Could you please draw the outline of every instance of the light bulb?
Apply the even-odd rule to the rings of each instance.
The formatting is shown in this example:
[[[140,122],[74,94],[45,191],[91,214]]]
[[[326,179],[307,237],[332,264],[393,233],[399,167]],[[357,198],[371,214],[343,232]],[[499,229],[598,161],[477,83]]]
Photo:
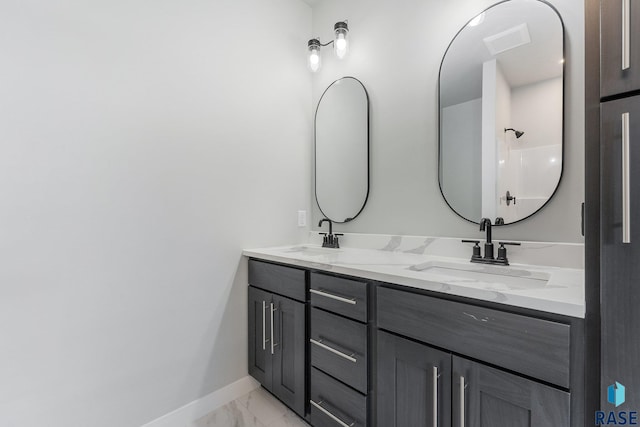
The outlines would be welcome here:
[[[320,68],[321,62],[319,51],[314,49],[310,51],[309,60],[309,67],[312,72],[316,72]]]
[[[333,45],[336,56],[340,59],[344,58],[346,56],[348,49],[348,41],[347,39],[349,30],[346,21],[336,23],[334,27],[335,37]]]
[[[335,52],[337,56],[341,59],[345,57],[347,50],[348,44],[344,34],[339,34],[336,39],[335,42]]]
[[[309,56],[308,59],[308,65],[309,69],[313,72],[317,72],[321,66],[321,62],[320,51],[321,45],[319,39],[311,39],[308,43]]]

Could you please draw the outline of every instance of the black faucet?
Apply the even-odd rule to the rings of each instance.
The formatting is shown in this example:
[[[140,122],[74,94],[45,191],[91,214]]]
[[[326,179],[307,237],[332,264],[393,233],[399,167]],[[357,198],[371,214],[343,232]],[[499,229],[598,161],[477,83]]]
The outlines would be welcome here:
[[[318,233],[324,235],[322,247],[333,248],[340,248],[339,243],[338,236],[344,235],[340,233],[333,234],[332,229],[332,221],[327,218],[324,218],[319,221],[318,226],[321,227],[324,221],[329,223],[329,233]]]
[[[485,250],[483,259],[489,259],[493,260],[494,258],[493,254],[492,231],[492,224],[490,218],[482,218],[480,221],[480,231],[486,231],[486,241],[484,246]]]
[[[482,218],[480,221],[480,231],[486,231],[486,239],[484,252],[484,256],[481,256],[481,249],[479,245],[480,241],[478,240],[462,240],[463,243],[474,243],[472,258],[471,256],[471,262],[489,264],[509,266],[507,255],[507,251],[504,245],[520,245],[520,243],[508,242],[499,242],[498,257],[494,259],[494,246],[492,240],[492,224],[490,219],[486,218]]]
[[[332,235],[332,221],[327,218],[324,218],[319,221],[318,226],[321,227],[324,221],[329,223],[329,234]]]

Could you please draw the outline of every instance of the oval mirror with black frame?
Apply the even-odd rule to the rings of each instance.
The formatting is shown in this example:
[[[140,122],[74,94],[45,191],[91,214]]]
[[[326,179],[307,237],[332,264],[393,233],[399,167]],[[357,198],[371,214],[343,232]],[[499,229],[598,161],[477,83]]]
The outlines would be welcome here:
[[[364,85],[358,80],[352,77],[344,77],[333,82],[324,92],[318,104],[315,117],[315,197],[320,210],[325,217],[336,223],[350,222],[361,212],[367,201],[369,189],[369,99]]]
[[[560,16],[552,6],[540,0],[508,0],[490,7],[467,23],[450,43],[441,63],[439,85],[439,185],[446,202],[461,217],[477,224],[481,218],[489,218],[497,224],[508,224],[523,220],[539,211],[550,199],[557,189],[562,175],[563,156],[564,27]]]

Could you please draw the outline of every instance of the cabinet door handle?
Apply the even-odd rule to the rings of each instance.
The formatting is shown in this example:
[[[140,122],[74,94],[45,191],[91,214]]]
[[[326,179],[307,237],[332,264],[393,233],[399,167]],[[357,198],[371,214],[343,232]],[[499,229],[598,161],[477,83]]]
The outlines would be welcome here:
[[[262,304],[262,347],[263,351],[266,350],[266,341],[267,343],[266,334],[266,301],[263,301]]]
[[[465,378],[462,376],[460,376],[460,387],[459,391],[460,395],[460,427],[465,427],[465,389],[466,387],[465,382]]]
[[[311,343],[335,354],[354,363],[358,363],[357,362],[356,358],[353,357],[354,354],[348,355],[327,345],[323,344],[322,340],[318,340],[310,339]]]
[[[339,301],[350,304],[354,305],[358,304],[357,303],[355,298],[346,298],[342,297],[329,293],[320,290],[310,289],[310,292],[318,295]]]
[[[630,133],[629,112],[622,113],[622,228],[623,232],[622,243],[631,243],[630,222],[631,215],[630,208],[631,203],[630,198]]]
[[[439,375],[438,372],[438,367],[434,366],[433,369],[433,427],[438,427],[438,384]]]
[[[274,349],[277,345],[279,345],[274,342],[274,313],[277,309],[274,304],[275,303],[270,303],[270,308],[271,338],[270,342],[271,348],[270,348],[272,356],[274,353]]]
[[[626,70],[630,68],[630,27],[631,23],[630,8],[630,0],[622,0],[622,70]]]
[[[354,426],[355,422],[355,421],[349,424],[346,423],[336,416],[334,415],[323,407],[320,405],[324,402],[322,401],[318,403],[317,403],[312,400],[310,400],[311,405],[312,405],[318,409],[338,424],[343,427],[350,427]]]

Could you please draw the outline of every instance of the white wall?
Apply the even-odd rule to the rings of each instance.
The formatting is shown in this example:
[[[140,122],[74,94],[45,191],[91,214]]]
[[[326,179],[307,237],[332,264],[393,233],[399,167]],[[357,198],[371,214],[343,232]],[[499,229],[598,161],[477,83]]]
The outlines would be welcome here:
[[[505,134],[504,129],[509,127],[511,111],[511,88],[506,80],[499,64],[493,59],[483,63],[482,74],[482,200],[481,217],[466,217],[479,223],[481,218],[488,218],[494,221],[499,215],[498,209],[499,193],[499,183],[501,179],[498,160],[502,157],[505,144]]]
[[[482,157],[482,99],[476,99],[444,108],[441,116],[442,138],[448,142],[441,150],[442,163],[449,166],[441,170],[441,185],[443,193],[447,195],[447,201],[462,215],[467,218],[479,218],[481,214],[482,176],[480,164],[477,160]],[[463,122],[466,126],[460,126]]]
[[[241,260],[241,249],[300,241],[308,230],[296,228],[296,210],[310,208],[311,80],[303,58],[311,24],[311,8],[297,0],[110,0],[5,0],[0,9],[0,426],[136,427],[246,375],[246,265]]]
[[[523,148],[554,144],[562,139],[562,78],[554,78],[515,88],[512,92],[512,100],[513,106],[512,111],[513,127],[526,132],[521,141]]]
[[[538,210],[554,192],[561,174],[562,147],[559,143],[562,139],[562,78],[555,78],[515,88],[512,92],[512,127],[526,133],[518,140],[511,131],[506,140],[507,149],[502,159],[506,160],[501,171],[506,175],[504,179],[499,181],[500,185],[499,194],[504,195],[508,189],[517,199],[517,204],[508,206],[503,201],[500,207],[501,216],[507,221],[524,217]]]
[[[508,157],[508,142],[511,138],[512,132],[505,132],[505,129],[513,128],[512,119],[512,113],[513,109],[512,100],[512,90],[503,73],[498,63],[496,63],[496,107],[495,122],[488,124],[494,128],[494,139],[493,144],[496,156],[493,163],[495,178],[493,185],[494,190],[492,199],[486,202],[492,207],[490,218],[502,217],[506,223],[513,222],[513,220],[505,216],[505,205],[503,199],[506,195],[507,188],[510,181],[509,177],[503,176],[502,160]],[[486,216],[483,211],[483,217],[488,217]]]
[[[334,22],[349,19],[351,45],[348,57],[341,61],[332,56],[330,49],[323,49],[323,68],[313,77],[313,99],[315,104],[326,87],[334,80],[345,75],[356,76],[366,86],[371,100],[371,185],[368,203],[359,217],[347,224],[336,226],[337,231],[462,237],[481,236],[476,225],[466,222],[451,211],[440,194],[438,182],[438,109],[437,89],[439,66],[449,42],[468,20],[496,1],[492,0],[406,0],[402,1],[368,0],[324,0],[313,7],[313,34],[320,36],[323,42],[330,39]],[[580,242],[580,205],[584,197],[584,5],[574,0],[549,0],[562,16],[566,30],[565,59],[565,161],[562,182],[555,197],[542,211],[526,221],[495,229],[496,238],[520,240]],[[314,206],[313,226],[321,216]]]

